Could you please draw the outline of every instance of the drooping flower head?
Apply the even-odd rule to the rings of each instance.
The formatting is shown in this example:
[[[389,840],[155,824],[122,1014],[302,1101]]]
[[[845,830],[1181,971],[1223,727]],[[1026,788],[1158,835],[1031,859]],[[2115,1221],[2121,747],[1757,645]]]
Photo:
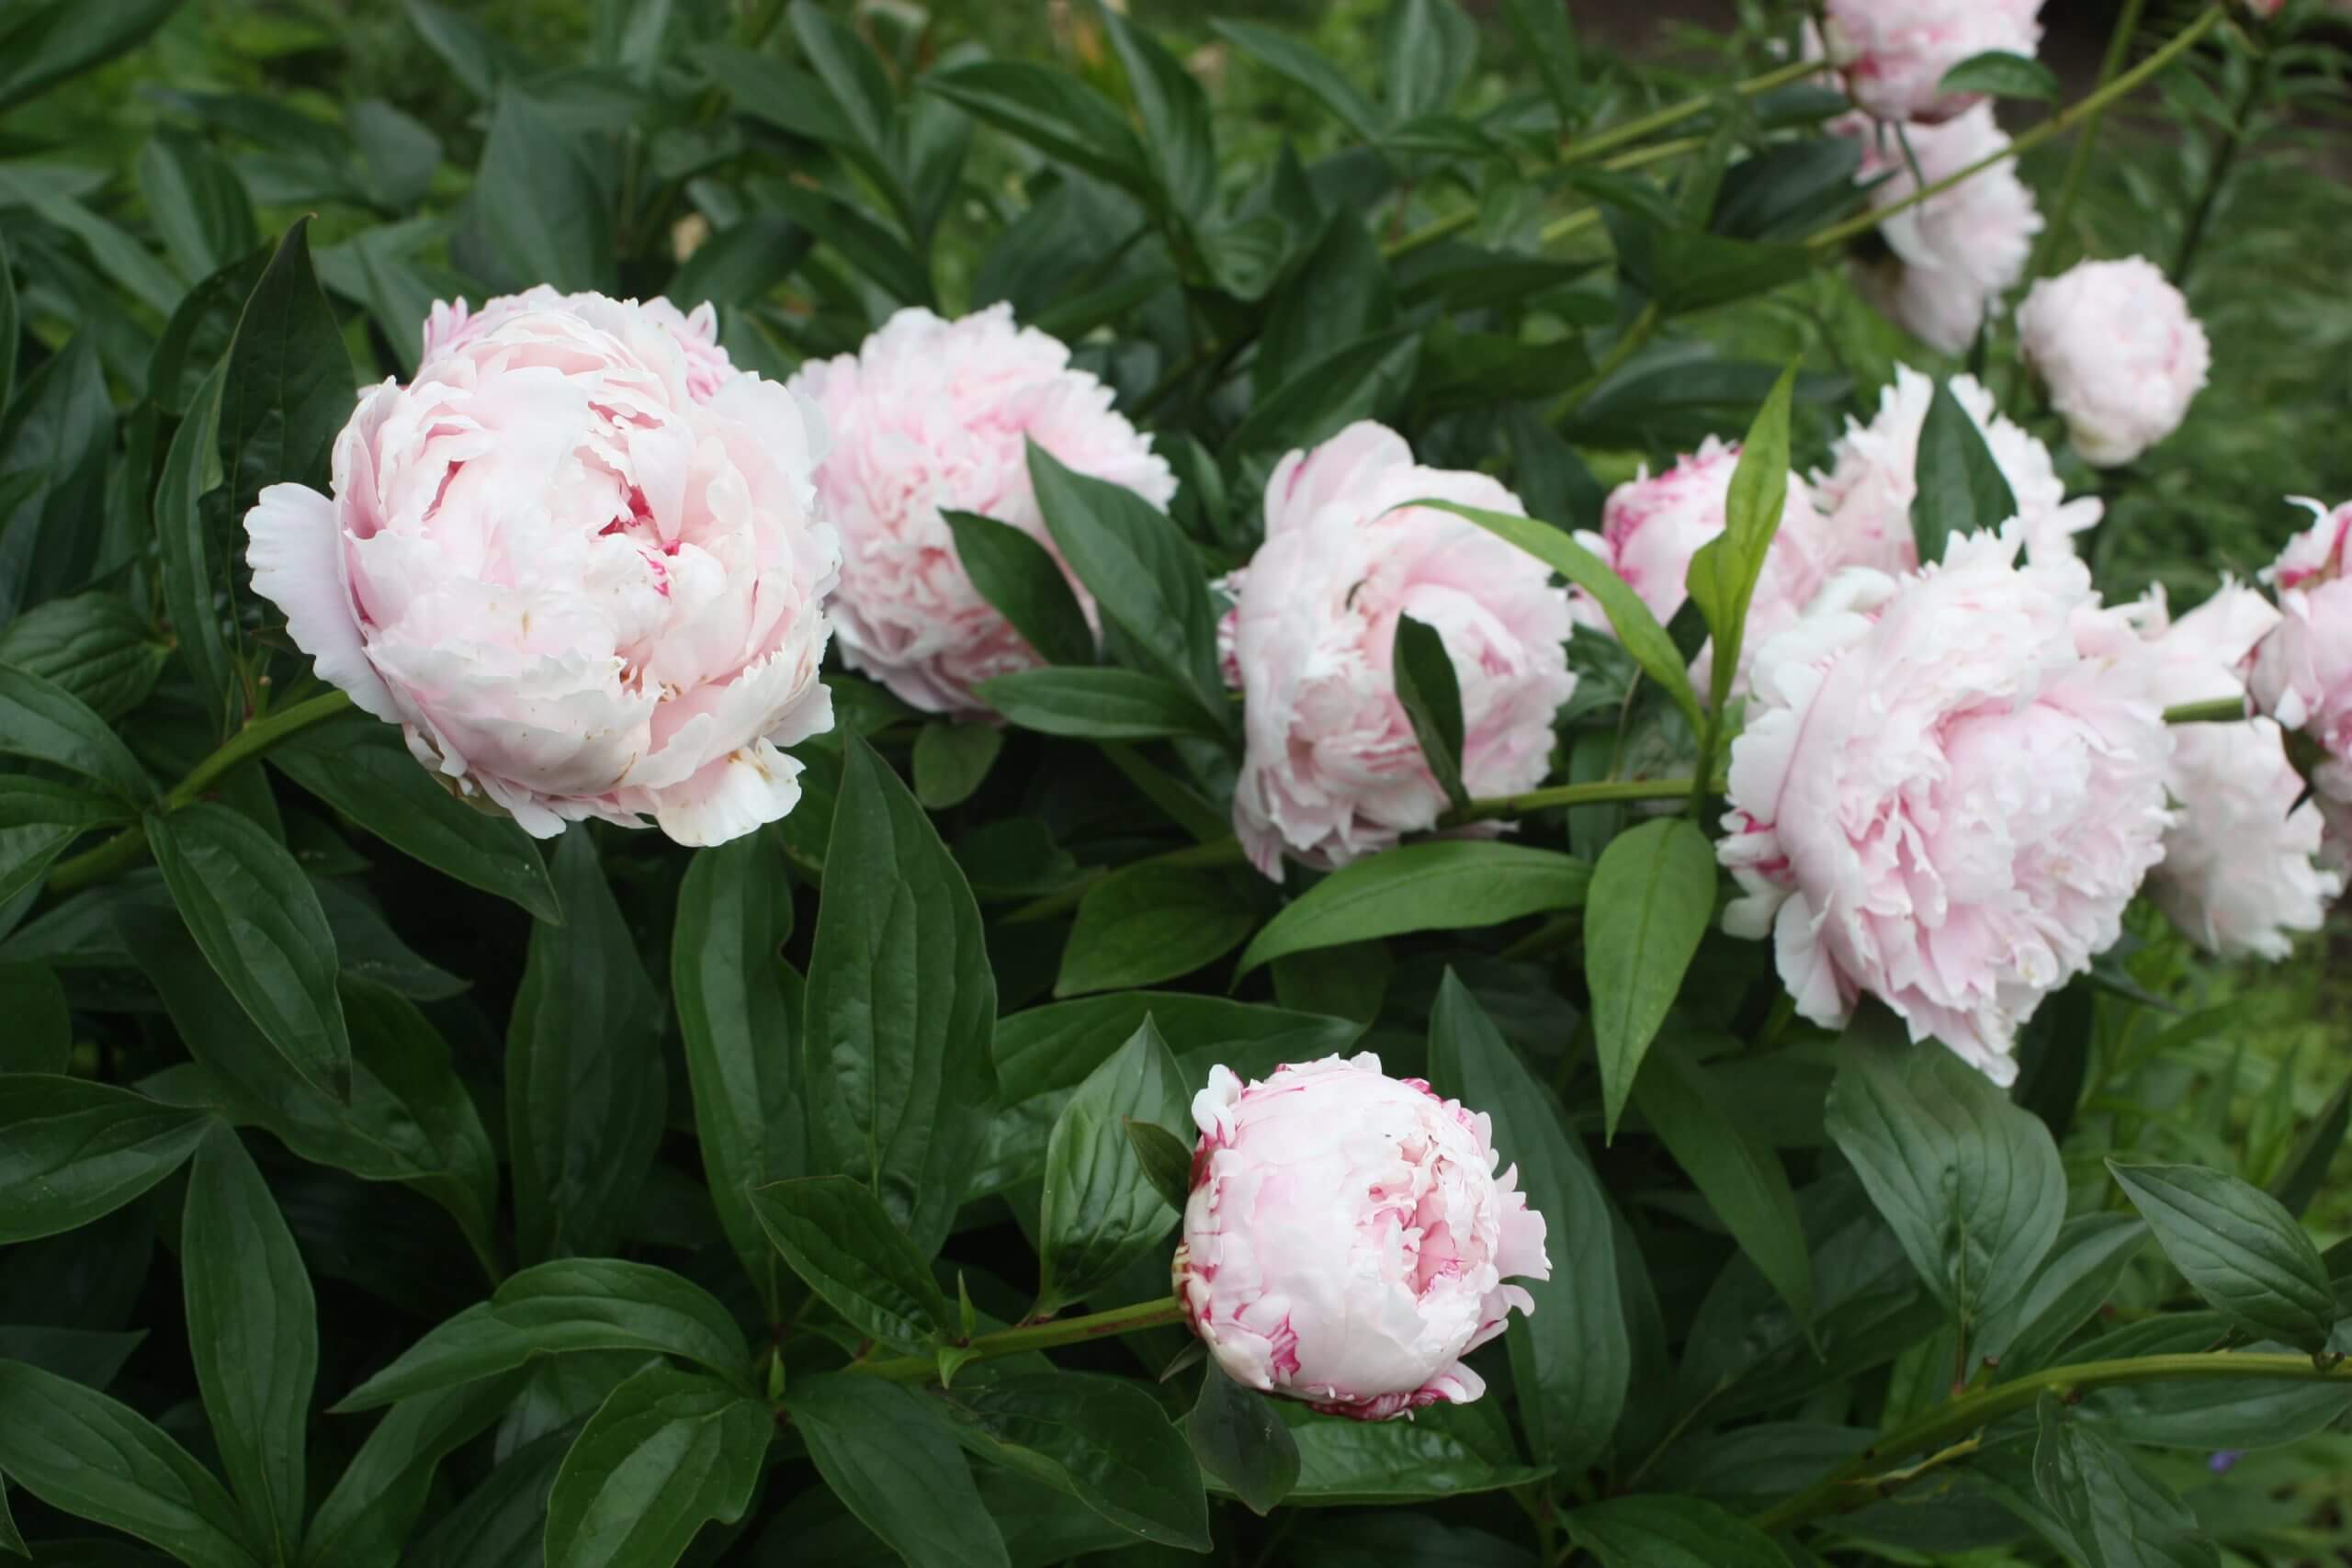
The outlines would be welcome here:
[[[1376,1055],[1280,1066],[1267,1080],[1247,1084],[1219,1066],[1192,1106],[1200,1134],[1172,1283],[1192,1324],[1223,1371],[1245,1386],[1306,1400],[1326,1414],[1384,1420],[1432,1403],[1468,1403],[1484,1393],[1484,1382],[1460,1358],[1503,1332],[1510,1311],[1532,1312],[1532,1299],[1510,1278],[1549,1280],[1545,1220],[1517,1190],[1515,1167],[1498,1177],[1488,1117],[1436,1096],[1423,1081],[1384,1077]]]
[[[435,301],[422,331],[423,359],[428,361],[443,352],[471,342],[516,315],[531,310],[574,310],[603,298],[590,292],[566,295],[547,285],[537,285],[517,295],[493,297],[474,311],[462,297],[453,302]],[[726,381],[738,374],[725,348],[718,344],[717,313],[707,300],[684,313],[665,298],[633,302],[641,322],[668,335],[685,359],[687,390],[695,400],[707,402]]]
[[[1371,422],[1353,424],[1314,450],[1291,452],[1278,465],[1266,490],[1264,541],[1242,578],[1233,625],[1232,660],[1244,690],[1247,751],[1234,798],[1235,829],[1254,864],[1275,876],[1283,852],[1331,867],[1435,825],[1447,804],[1394,689],[1392,658],[1398,617],[1408,615],[1438,631],[1455,670],[1464,721],[1464,783],[1474,796],[1532,789],[1549,770],[1553,716],[1576,688],[1564,649],[1571,626],[1566,597],[1539,561],[1456,514],[1408,504],[1424,497],[1521,515],[1518,498],[1487,475],[1418,467],[1404,438]]]
[[[1091,373],[1071,367],[1067,346],[1040,331],[1016,326],[1009,305],[1000,304],[951,322],[918,307],[899,310],[854,354],[805,365],[789,384],[820,405],[832,445],[818,478],[828,514],[842,536],[843,562],[834,613],[844,659],[917,708],[947,715],[988,712],[974,688],[989,678],[1037,667],[1045,660],[980,594],[965,571],[943,510],[972,512],[1020,529],[1053,550],[1031,483],[1025,452],[1031,440],[1071,470],[1126,487],[1163,509],[1175,494],[1176,479],[1146,437],[1113,408],[1113,390]],[[1072,578],[1080,606],[1092,616],[1092,601]]]
[[[2014,1079],[2013,1036],[2039,1002],[2116,940],[2123,909],[2161,852],[2170,744],[2144,645],[2103,625],[2129,612],[2101,609],[2084,566],[2071,558],[2018,566],[2015,528],[1952,539],[1943,561],[1902,579],[1860,569],[1840,575],[1796,626],[1763,649],[1752,671],[1747,728],[1734,743],[1722,857],[1747,895],[1725,912],[1727,931],[1775,940],[1779,971],[1803,1016],[1829,1027],[1843,1023],[1860,994],[1874,994],[1907,1021],[1913,1039],[1934,1037],[2001,1084]]]
[[[2352,580],[2346,573],[2347,542],[2352,542],[2352,502],[2328,512],[2317,502],[2301,501],[2317,515],[2315,524],[2294,537],[2265,576],[2276,590],[2282,621],[2262,643],[2254,661],[2252,690],[2261,708],[2286,728],[2302,730],[2317,743],[2326,757],[2315,769],[2311,781],[2324,801],[2339,807],[2352,806]]]
[[[2048,388],[2052,404],[2066,422],[2072,444],[2086,462],[2104,468],[2129,463],[2177,428],[2207,378],[2211,357],[2207,336],[2180,293],[2154,265],[2142,257],[2081,263],[2062,276],[2036,282],[2018,312],[2018,326],[2023,355]]]
[[[1948,119],[1982,101],[1978,95],[1946,93],[1939,85],[1951,68],[1981,53],[1998,51],[2033,57],[2040,42],[2041,0],[1825,0],[1826,56],[1839,70],[1857,106],[1880,119],[1935,122]]]
[[[2043,221],[2012,160],[1987,166],[1956,186],[1888,218],[1877,230],[1889,254],[1859,267],[1857,285],[1876,308],[1920,340],[1946,355],[1964,352],[2004,292],[2021,279]],[[1875,182],[1868,198],[1876,209],[1891,209],[1928,185],[1936,184],[2008,147],[2009,138],[2000,130],[1989,104],[1980,104],[1945,123],[1897,130],[1854,118],[1835,128],[1861,139],[1862,157],[1857,178]],[[1973,6],[1986,0],[1962,0]]]
[[[408,387],[389,381],[367,394],[334,447],[332,498],[291,483],[266,488],[246,519],[255,589],[285,611],[292,637],[363,710],[403,727],[412,752],[457,793],[483,798],[542,837],[591,816],[635,826],[646,816],[681,843],[718,843],[786,814],[799,797],[799,764],[778,749],[831,728],[830,701],[817,676],[827,637],[822,606],[839,558],[832,530],[817,521],[812,473],[822,430],[808,403],[753,374],[729,374],[701,398],[673,321],[633,302],[552,295],[542,304],[489,311],[437,344]]]

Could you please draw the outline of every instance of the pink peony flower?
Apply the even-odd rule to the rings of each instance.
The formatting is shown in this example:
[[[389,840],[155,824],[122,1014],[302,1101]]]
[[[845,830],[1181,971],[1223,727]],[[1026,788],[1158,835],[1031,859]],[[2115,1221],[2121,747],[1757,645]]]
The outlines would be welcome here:
[[[2113,262],[2084,262],[2060,276],[2035,283],[2018,315],[2021,353],[2048,387],[2052,403],[2066,422],[2072,442],[2086,462],[2105,468],[2129,463],[2177,428],[2207,378],[2211,357],[2206,334],[2179,291],[2148,260],[2133,257]]]
[[[541,837],[587,817],[636,826],[645,815],[684,844],[718,843],[785,815],[797,800],[799,764],[777,749],[831,728],[830,701],[817,676],[827,636],[820,606],[838,566],[833,531],[816,521],[812,476],[822,432],[808,404],[752,374],[729,376],[705,401],[690,392],[693,364],[658,311],[591,295],[488,314],[443,341],[409,387],[388,381],[366,396],[334,448],[332,499],[296,484],[267,487],[245,519],[255,588],[286,612],[290,636],[363,710],[402,726],[412,751],[461,795],[480,795]]]
[[[1874,306],[1918,339],[1946,355],[1964,352],[2004,293],[2022,277],[2042,220],[2011,160],[1984,168],[1959,185],[1885,220],[1877,231],[1890,254],[1859,267],[1857,285]],[[1891,208],[1922,187],[1919,176],[1932,186],[2009,145],[1988,104],[1981,104],[1947,123],[1898,130],[1851,118],[1832,128],[1862,138],[1863,154],[1857,178],[1878,181],[1868,198],[1878,209]]]
[[[1907,367],[1897,367],[1895,382],[1883,391],[1878,413],[1867,426],[1849,419],[1846,434],[1834,446],[1831,471],[1812,476],[1822,534],[1810,541],[1811,553],[1824,572],[1848,566],[1864,566],[1892,575],[1912,570],[1918,563],[1909,513],[1917,495],[1917,450],[1935,389],[1931,378]],[[2073,555],[2072,536],[2097,524],[2104,508],[2097,498],[2067,499],[2050,452],[2041,442],[1996,412],[1991,394],[1971,377],[1957,376],[1950,383],[1955,399],[1973,419],[2013,492],[2029,558],[2040,563]]]
[[[1980,95],[1942,93],[1940,81],[1954,67],[1980,53],[2000,51],[2033,57],[2040,42],[2041,0],[1825,0],[1826,57],[1840,70],[1856,106],[1880,119],[1944,122],[1982,101]]]
[[[1037,667],[1045,661],[974,587],[958,558],[943,509],[977,513],[1018,528],[1053,549],[1031,486],[1025,446],[1031,439],[1072,470],[1125,486],[1163,509],[1175,494],[1176,479],[1149,441],[1113,408],[1114,392],[1095,376],[1071,367],[1067,346],[1038,330],[1016,327],[1009,306],[1000,304],[952,322],[917,307],[899,310],[854,355],[806,364],[790,383],[823,410],[833,446],[818,476],[828,515],[841,532],[844,555],[834,614],[844,660],[914,706],[936,714],[988,713],[974,688],[989,678]],[[1093,603],[1073,578],[1071,586],[1091,619]]]
[[[422,331],[423,360],[475,340],[518,314],[530,310],[575,310],[604,298],[588,292],[565,296],[548,285],[537,285],[520,294],[492,298],[477,311],[471,311],[463,297],[452,302],[435,301]],[[707,300],[685,313],[666,299],[628,302],[643,321],[668,334],[685,358],[687,391],[697,400],[708,401],[727,380],[738,374],[726,350],[718,344],[716,310]]]
[[[2352,808],[2352,580],[2346,575],[2347,536],[2352,536],[2352,502],[2328,512],[2317,502],[2300,500],[2316,514],[2316,524],[2294,537],[2265,577],[2276,589],[2282,621],[2256,652],[2250,687],[2259,706],[2286,728],[2304,730],[2325,753],[2311,777],[2324,807]],[[2340,809],[2330,816],[2345,819]]]
[[[1516,1189],[1516,1168],[1496,1178],[1488,1117],[1436,1096],[1422,1080],[1385,1077],[1374,1054],[1278,1067],[1267,1080],[1246,1085],[1220,1066],[1192,1106],[1200,1133],[1172,1283],[1200,1337],[1225,1372],[1245,1386],[1304,1399],[1326,1414],[1380,1421],[1433,1403],[1469,1403],[1484,1394],[1484,1381],[1460,1359],[1503,1332],[1510,1310],[1532,1313],[1532,1298],[1506,1278],[1549,1279],[1545,1220]]]
[[[1459,516],[1407,503],[1426,497],[1521,515],[1519,499],[1484,474],[1416,467],[1404,438],[1369,421],[1352,425],[1312,451],[1292,451],[1278,464],[1266,491],[1264,542],[1247,569],[1234,618],[1233,657],[1244,684],[1247,750],[1234,800],[1235,829],[1254,864],[1276,877],[1284,849],[1317,865],[1335,866],[1435,825],[1447,804],[1393,688],[1392,656],[1397,617],[1408,614],[1439,631],[1458,675],[1464,720],[1464,784],[1476,795],[1532,789],[1549,770],[1553,716],[1575,691],[1564,648],[1571,626],[1566,596],[1536,559]]]
[[[2283,958],[2290,952],[2293,932],[2317,930],[2343,883],[2336,871],[2313,864],[2323,849],[2324,821],[2318,805],[2301,801],[2305,787],[2287,754],[2282,732],[2275,720],[2259,716],[2244,723],[2199,723],[2176,727],[2167,790],[2177,808],[2148,888],[2154,900],[2184,932],[2217,955]],[[2161,588],[2137,607],[2143,619],[2138,630],[2154,650],[2156,701],[2166,706],[2244,697],[2256,649],[2280,621],[2279,612],[2250,587],[2226,582],[2215,595],[2177,622],[2169,621]]]
[[[1843,1023],[1859,994],[1873,993],[1906,1021],[1914,1040],[1933,1036],[2000,1084],[2014,1079],[2013,1036],[2039,1002],[2116,940],[2123,909],[2161,852],[2171,738],[2154,694],[2153,659],[2129,632],[2128,611],[2101,609],[2084,566],[2070,558],[2017,566],[2021,537],[2015,528],[1953,539],[1941,563],[1901,579],[1859,569],[1837,578],[1801,622],[1758,653],[1745,730],[1734,743],[1722,858],[1747,893],[1725,912],[1727,931],[1775,939],[1779,971],[1803,1016],[1828,1027]],[[2114,646],[2086,656],[2086,640]]]

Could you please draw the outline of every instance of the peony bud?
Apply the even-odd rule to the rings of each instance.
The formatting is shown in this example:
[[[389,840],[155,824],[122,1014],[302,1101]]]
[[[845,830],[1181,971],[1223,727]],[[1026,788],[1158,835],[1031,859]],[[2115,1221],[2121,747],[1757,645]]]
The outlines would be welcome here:
[[[1874,306],[1915,336],[1945,355],[1965,352],[2003,293],[2021,279],[2043,221],[2011,159],[1981,170],[1956,186],[1888,218],[1877,230],[1888,254],[1860,266],[1857,286]],[[1862,138],[1863,153],[1857,180],[1876,181],[1868,198],[1875,209],[1890,209],[1922,188],[1953,175],[2009,146],[2009,137],[1998,128],[1990,104],[1981,104],[1946,124],[1898,130],[1851,118],[1832,128]]]
[[[821,608],[839,558],[832,531],[816,521],[811,474],[823,437],[811,408],[775,383],[731,370],[700,395],[674,309],[537,290],[466,320],[462,305],[427,325],[428,355],[411,386],[389,381],[367,394],[333,449],[333,499],[292,483],[266,488],[245,519],[255,590],[283,609],[292,638],[361,709],[403,727],[412,752],[459,795],[482,797],[541,837],[590,816],[637,827],[647,815],[680,843],[717,844],[785,815],[797,800],[800,765],[777,749],[831,728],[830,701],[817,676],[827,637]]]
[[[1803,1016],[1830,1028],[1843,1023],[1859,994],[1873,993],[1906,1021],[1914,1040],[1933,1036],[2000,1084],[2015,1078],[2014,1034],[2038,1004],[2118,939],[2123,910],[2161,853],[2171,737],[2155,697],[2152,658],[2129,630],[2128,611],[2101,609],[2084,565],[2070,558],[2018,567],[2020,535],[2015,528],[1953,538],[1941,563],[1899,579],[1860,569],[1840,575],[1794,627],[1758,651],[1745,729],[1733,745],[1721,857],[1747,894],[1724,914],[1727,931],[1775,940],[1779,971]]]
[[[2038,16],[2043,0],[1825,0],[1826,57],[1841,71],[1855,105],[1878,119],[1944,122],[1982,101],[1977,95],[1944,93],[1939,84],[1952,68],[1981,53],[1998,51],[2033,57],[2042,36]]]
[[[1460,1358],[1502,1333],[1510,1309],[1532,1314],[1532,1299],[1506,1278],[1550,1279],[1544,1218],[1516,1189],[1516,1168],[1498,1176],[1487,1116],[1436,1096],[1423,1081],[1384,1077],[1376,1055],[1280,1066],[1267,1080],[1246,1085],[1221,1066],[1192,1104],[1200,1136],[1173,1276],[1174,1291],[1213,1357],[1238,1383],[1305,1400],[1325,1413],[1379,1421],[1432,1403],[1468,1403],[1484,1393],[1484,1382]]]
[[[1178,488],[1171,471],[1146,437],[1114,409],[1112,389],[1093,375],[1069,367],[1069,349],[1041,331],[1015,326],[1010,306],[1000,304],[952,322],[917,307],[899,310],[854,355],[805,364],[789,383],[822,409],[832,446],[818,475],[828,517],[841,532],[843,554],[840,589],[832,606],[844,660],[926,712],[977,716],[989,711],[974,688],[989,678],[1038,667],[1045,660],[974,586],[960,562],[944,509],[975,513],[1013,526],[1054,551],[1031,485],[1025,451],[1031,440],[1074,471],[1126,487],[1164,509]],[[1093,602],[1073,577],[1069,584],[1091,620]]]
[[[2179,291],[2148,260],[2133,257],[2113,262],[2084,262],[2058,277],[2036,282],[2018,314],[2022,355],[2046,384],[2076,450],[2088,464],[2109,468],[2131,462],[2177,428],[2207,378],[2211,359],[2207,336]]]

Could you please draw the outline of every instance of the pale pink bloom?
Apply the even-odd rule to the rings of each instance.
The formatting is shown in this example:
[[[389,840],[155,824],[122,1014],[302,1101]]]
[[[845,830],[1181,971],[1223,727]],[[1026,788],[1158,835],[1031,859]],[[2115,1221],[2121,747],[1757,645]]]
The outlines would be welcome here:
[[[1220,676],[1226,689],[1234,692],[1242,691],[1243,682],[1236,649],[1238,615],[1238,603],[1247,574],[1247,568],[1237,568],[1213,581],[1212,587],[1227,601],[1227,605],[1216,621],[1216,652]]]
[[[2044,383],[2079,455],[2094,466],[2111,467],[2130,462],[2177,429],[2208,377],[2211,358],[2207,336],[2180,293],[2154,265],[2138,256],[2112,262],[2084,262],[2060,276],[2036,282],[2018,312],[2018,326],[2022,355]]]
[[[477,339],[515,315],[531,310],[572,310],[605,298],[592,293],[564,294],[543,283],[518,294],[491,298],[476,311],[461,297],[453,302],[435,301],[422,330],[423,360],[430,360],[442,352]],[[658,297],[641,301],[628,301],[644,322],[668,334],[685,358],[687,391],[698,400],[708,401],[736,371],[726,350],[718,344],[716,310],[707,300],[684,313],[668,299]]]
[[[440,344],[407,388],[389,380],[366,395],[333,450],[333,499],[297,484],[269,486],[245,518],[255,588],[286,613],[290,637],[362,710],[402,726],[412,752],[458,795],[482,797],[541,837],[592,816],[636,827],[646,815],[682,843],[718,843],[785,815],[799,798],[798,762],[777,750],[831,728],[830,700],[817,675],[827,637],[821,606],[838,565],[833,531],[817,521],[812,472],[824,439],[813,409],[780,386],[747,373],[727,377],[705,400],[690,391],[693,366],[668,321],[638,305],[587,295],[511,311]]]
[[[1941,92],[1941,80],[1955,66],[1981,53],[1998,51],[2033,57],[2043,32],[2039,21],[2042,0],[1825,0],[1826,57],[1841,71],[1850,96],[1860,109],[1880,119],[1943,122],[1983,100],[1980,96]]]
[[[1860,565],[1892,575],[1912,570],[1918,565],[1910,513],[1917,493],[1917,450],[1936,387],[1932,378],[1909,367],[1898,366],[1895,381],[1883,391],[1877,414],[1867,426],[1849,418],[1846,434],[1833,447],[1831,469],[1812,477],[1822,535],[1811,541],[1811,553],[1823,571]],[[2104,509],[2097,497],[2068,499],[2050,452],[2039,440],[1996,412],[1992,396],[1971,376],[1951,378],[1951,393],[1976,425],[2016,500],[2029,558],[2039,563],[2073,555],[2072,536],[2097,524]]]
[[[1216,1066],[1191,1108],[1200,1132],[1172,1285],[1196,1331],[1223,1371],[1244,1386],[1305,1400],[1327,1414],[1382,1421],[1433,1403],[1469,1403],[1484,1394],[1484,1382],[1461,1358],[1502,1333],[1511,1309],[1532,1314],[1533,1300],[1509,1278],[1549,1280],[1545,1219],[1517,1190],[1516,1167],[1497,1177],[1488,1116],[1436,1096],[1423,1080],[1385,1077],[1374,1054],[1279,1066],[1268,1079],[1245,1086],[1227,1067]]]
[[[2258,705],[2286,728],[2305,731],[2325,753],[2311,778],[2324,805],[2352,809],[2352,579],[2346,575],[2347,536],[2352,536],[2352,502],[2328,512],[2317,502],[2298,500],[2316,514],[2316,524],[2294,537],[2265,577],[2276,590],[2282,621],[2257,650],[2250,686]]]
[[[823,410],[832,446],[818,478],[830,519],[841,532],[844,559],[833,612],[844,660],[924,712],[973,715],[990,711],[974,689],[990,678],[1039,667],[1046,661],[972,584],[957,555],[944,509],[975,513],[1020,529],[1057,555],[1033,491],[1025,450],[1031,440],[1073,471],[1126,487],[1163,509],[1176,493],[1176,478],[1145,436],[1114,409],[1114,391],[1094,375],[1070,367],[1068,346],[1039,330],[1016,326],[1010,306],[1001,303],[952,322],[919,307],[900,310],[853,355],[805,364],[790,383]],[[1093,602],[1073,577],[1069,584],[1091,621]]]
[[[1997,313],[2002,294],[2021,279],[2043,221],[2010,159],[1984,168],[1957,186],[1887,219],[1877,231],[1889,254],[1858,267],[1857,285],[1875,307],[1921,341],[1947,355],[1965,352],[1989,313]],[[1860,138],[1863,152],[1858,179],[1877,180],[1868,197],[1874,208],[1890,209],[1921,188],[1920,176],[1932,186],[2009,145],[1988,104],[1981,104],[1946,123],[1896,128],[1849,118],[1832,128]]]
[[[2015,1078],[2014,1034],[2038,1004],[2118,938],[2122,911],[2162,852],[2171,738],[2154,694],[2153,659],[2128,628],[2129,610],[2102,610],[2083,564],[2071,558],[2017,566],[2021,537],[2011,529],[1953,538],[1942,562],[1900,579],[1860,569],[1836,578],[1802,621],[1758,652],[1744,731],[1734,743],[1721,856],[1746,892],[1724,914],[1727,931],[1775,940],[1779,972],[1803,1016],[1829,1028],[1842,1024],[1860,994],[1876,995],[1905,1021],[1914,1040],[1934,1037],[2000,1084]],[[2085,642],[2111,642],[2114,650],[2086,655]]]
[[[2338,872],[2313,864],[2323,851],[2324,820],[2318,805],[2301,801],[2305,786],[2288,756],[2278,723],[2264,716],[2242,723],[2207,722],[2177,726],[2166,786],[2177,810],[2147,890],[2170,919],[2200,945],[2222,956],[2286,957],[2295,932],[2317,930],[2343,884]],[[2244,699],[2256,649],[2280,622],[2279,612],[2252,588],[2226,581],[2215,595],[2175,623],[2169,619],[2160,587],[2137,607],[2137,632],[2115,622],[2112,635],[2145,637],[2154,656],[2154,696],[2163,706]]]
[[[1364,421],[1313,449],[1289,453],[1275,468],[1265,495],[1265,541],[1247,569],[1234,620],[1233,658],[1243,682],[1247,750],[1233,801],[1236,829],[1254,865],[1276,877],[1285,850],[1317,866],[1333,867],[1435,825],[1447,805],[1396,694],[1391,666],[1397,619],[1408,615],[1438,630],[1457,674],[1464,722],[1464,784],[1474,796],[1532,789],[1549,771],[1555,714],[1576,688],[1564,649],[1571,626],[1566,596],[1538,560],[1456,514],[1407,504],[1426,498],[1523,515],[1519,499],[1487,475],[1417,467],[1402,436]]]

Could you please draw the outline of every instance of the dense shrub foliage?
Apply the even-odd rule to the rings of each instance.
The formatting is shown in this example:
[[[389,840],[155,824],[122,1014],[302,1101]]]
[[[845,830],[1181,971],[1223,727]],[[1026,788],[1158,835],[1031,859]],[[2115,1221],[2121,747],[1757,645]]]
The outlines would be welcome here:
[[[2343,54],[2324,6],[2125,4],[2099,74],[2062,94],[2031,0],[1749,4],[1699,70],[1640,71],[1586,49],[1560,0],[1346,6],[1322,31],[1199,17],[1183,39],[1088,4],[1003,51],[909,6],[683,0],[379,9],[23,0],[0,19],[0,1552],[75,1568],[664,1568],[673,1563],[1257,1563],[2281,1565],[2339,1546],[2351,1252],[2308,1228],[2352,1116],[2342,1041],[2285,1063],[2245,1042],[2310,1003],[2283,979],[2343,888],[2352,784],[2352,509],[2278,491],[2344,480],[2342,366],[2260,396],[2346,342],[2340,250],[2264,245],[2346,201],[2301,155],[2340,107]],[[2156,104],[2177,133],[2109,177],[2108,107]]]

